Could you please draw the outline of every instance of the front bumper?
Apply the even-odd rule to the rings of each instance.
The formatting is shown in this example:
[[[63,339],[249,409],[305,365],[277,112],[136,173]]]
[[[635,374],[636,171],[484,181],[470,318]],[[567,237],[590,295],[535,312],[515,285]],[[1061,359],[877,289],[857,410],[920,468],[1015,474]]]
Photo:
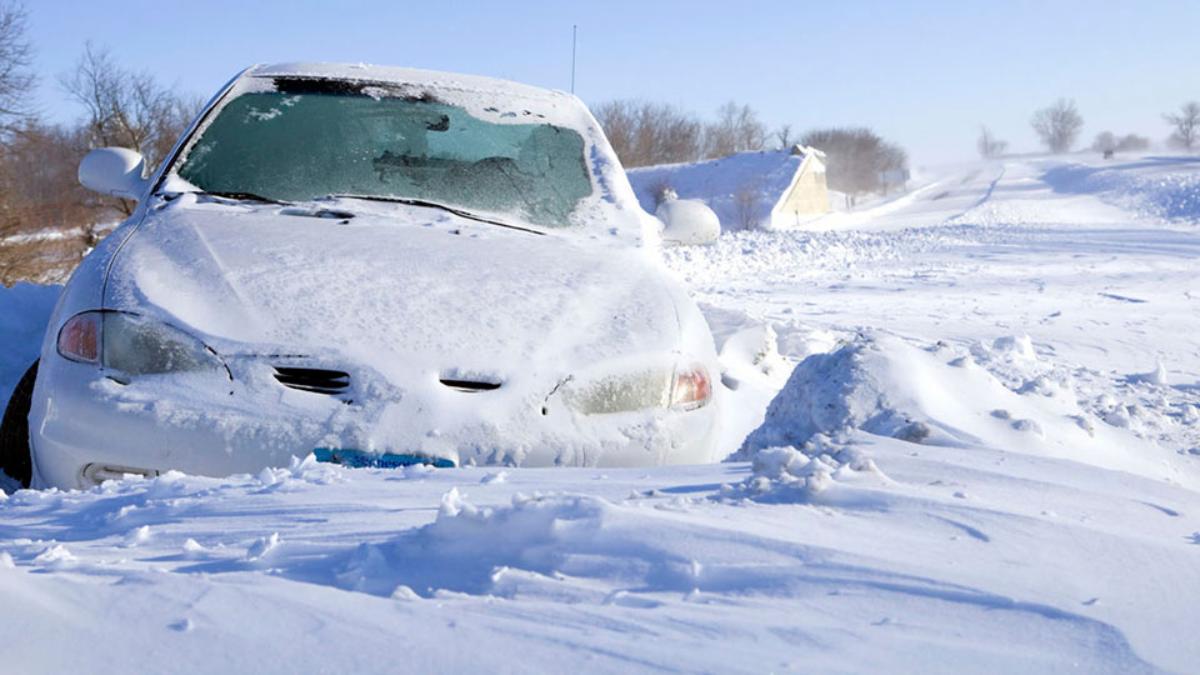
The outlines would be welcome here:
[[[287,465],[292,457],[302,457],[319,448],[340,448],[382,453],[405,453],[446,460],[458,465],[557,466],[642,466],[712,462],[718,423],[717,400],[695,411],[659,410],[603,415],[582,415],[570,410],[552,395],[553,382],[515,381],[503,391],[476,393],[453,392],[438,383],[437,373],[415,373],[403,387],[391,385],[378,378],[361,388],[352,404],[324,395],[287,389],[268,376],[264,364],[237,364],[233,383],[218,375],[154,376],[123,386],[96,368],[51,357],[44,360],[29,417],[36,481],[43,486],[82,488],[123,472],[154,474],[169,470],[212,476],[257,472],[266,467]]]

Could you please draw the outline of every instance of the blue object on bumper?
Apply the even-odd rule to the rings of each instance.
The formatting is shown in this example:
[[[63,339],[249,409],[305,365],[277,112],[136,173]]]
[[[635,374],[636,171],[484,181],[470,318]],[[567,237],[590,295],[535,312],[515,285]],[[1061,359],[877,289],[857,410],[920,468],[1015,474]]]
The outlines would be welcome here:
[[[408,453],[376,453],[350,449],[317,448],[313,451],[318,462],[332,463],[354,468],[396,468],[415,465],[430,465],[436,468],[453,468],[457,465],[452,460]]]

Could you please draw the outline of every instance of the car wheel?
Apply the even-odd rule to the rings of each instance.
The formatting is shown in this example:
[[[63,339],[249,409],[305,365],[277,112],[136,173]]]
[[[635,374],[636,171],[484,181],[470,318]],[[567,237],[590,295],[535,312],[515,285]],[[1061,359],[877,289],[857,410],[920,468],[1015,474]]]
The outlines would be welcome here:
[[[29,487],[32,474],[28,417],[39,364],[36,360],[23,376],[13,391],[0,424],[0,469],[10,478],[20,483],[22,487]]]

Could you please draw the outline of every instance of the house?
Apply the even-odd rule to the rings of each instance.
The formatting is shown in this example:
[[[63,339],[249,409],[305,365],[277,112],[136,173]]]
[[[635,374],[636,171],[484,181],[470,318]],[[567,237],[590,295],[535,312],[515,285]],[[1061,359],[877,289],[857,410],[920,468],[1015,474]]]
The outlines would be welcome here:
[[[783,229],[795,227],[831,210],[822,153],[814,148],[796,146],[790,150],[739,153],[723,158],[692,163],[651,166],[626,170],[641,207],[654,214],[664,195],[674,194],[679,198],[705,201],[717,214],[723,232],[750,229]]]

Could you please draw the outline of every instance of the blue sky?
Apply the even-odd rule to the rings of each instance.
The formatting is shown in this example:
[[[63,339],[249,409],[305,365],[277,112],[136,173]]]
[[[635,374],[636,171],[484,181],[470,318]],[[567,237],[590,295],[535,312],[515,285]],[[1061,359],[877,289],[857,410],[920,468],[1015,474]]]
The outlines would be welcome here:
[[[1075,99],[1085,119],[1085,142],[1100,131],[1135,132],[1160,140],[1168,134],[1160,113],[1200,96],[1200,2],[1008,1],[906,2],[708,1],[686,2],[454,2],[446,0],[309,2],[293,1],[41,0],[27,3],[41,84],[40,107],[51,119],[68,120],[79,114],[57,89],[56,77],[70,68],[88,39],[110,49],[120,62],[205,97],[243,67],[256,62],[330,60],[401,65],[483,74],[565,89],[570,85],[571,24],[580,26],[576,92],[588,103],[628,97],[667,101],[708,117],[726,99],[751,104],[771,127],[787,123],[800,130],[823,125],[867,125],[907,147],[918,165],[971,158],[979,124],[986,123],[1015,150],[1034,150],[1035,140],[1027,122],[1033,110],[1063,96]]]

